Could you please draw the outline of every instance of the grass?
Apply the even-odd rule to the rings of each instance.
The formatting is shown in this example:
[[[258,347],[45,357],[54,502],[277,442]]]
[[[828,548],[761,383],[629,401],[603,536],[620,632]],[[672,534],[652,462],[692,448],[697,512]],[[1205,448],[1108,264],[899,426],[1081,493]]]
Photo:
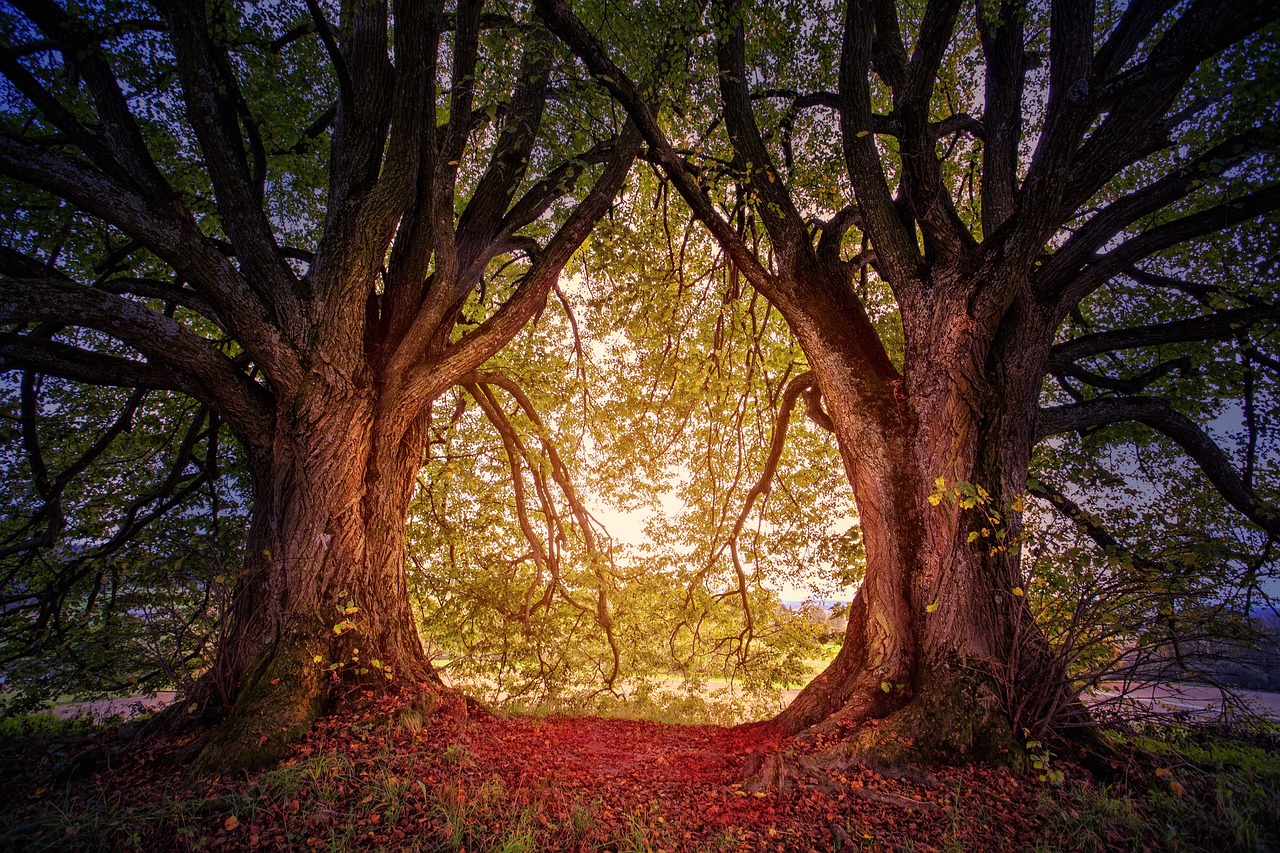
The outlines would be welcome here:
[[[91,719],[81,716],[64,718],[51,713],[35,713],[4,717],[0,717],[0,748],[7,747],[20,742],[34,740],[44,740],[85,734],[93,731],[94,725]]]
[[[637,679],[620,688],[619,695],[592,690],[529,701],[495,695],[493,685],[481,679],[474,681],[463,678],[445,678],[450,685],[485,698],[494,707],[506,713],[539,716],[562,715],[586,715],[674,724],[731,726],[773,716],[785,705],[782,690],[802,688],[829,665],[839,651],[839,643],[829,642],[821,644],[818,656],[804,660],[808,671],[803,678],[774,689],[744,689],[725,678],[714,677],[688,683],[676,675]],[[438,669],[449,663],[448,659],[433,660]]]
[[[1127,779],[1124,784],[1098,787],[1072,784],[1058,797],[1059,809],[1050,834],[1070,841],[1064,847],[1044,850],[1102,851],[1115,849],[1119,839],[1132,849],[1159,849],[1173,851],[1248,851],[1258,853],[1280,850],[1280,754],[1276,750],[1277,726],[1269,724],[1223,733],[1177,725],[1156,724],[1139,731],[1109,736],[1119,755],[1125,756]]]

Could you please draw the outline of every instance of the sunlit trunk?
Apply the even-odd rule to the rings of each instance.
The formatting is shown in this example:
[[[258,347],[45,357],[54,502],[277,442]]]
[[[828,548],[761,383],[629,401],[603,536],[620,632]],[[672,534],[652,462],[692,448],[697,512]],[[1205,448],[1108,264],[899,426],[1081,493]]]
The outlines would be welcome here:
[[[380,445],[372,424],[373,394],[350,386],[329,389],[318,384],[300,397],[300,404],[279,417],[270,463],[255,466],[255,504],[243,576],[238,581],[228,639],[221,645],[212,678],[216,698],[231,702],[228,715],[202,757],[213,768],[264,765],[283,757],[287,743],[308,730],[332,687],[351,686],[380,689],[436,679],[419,639],[406,588],[403,528],[420,460],[413,440],[393,448]]]
[[[784,732],[831,731],[846,723],[870,719],[883,720],[866,739],[882,751],[909,753],[911,757],[995,757],[1010,748],[1019,705],[1038,679],[1058,685],[1043,637],[1029,615],[1019,568],[1020,500],[1028,469],[1039,373],[1034,368],[1038,338],[997,335],[994,345],[985,348],[964,322],[939,323],[956,333],[908,334],[908,364],[930,365],[929,369],[889,382],[884,395],[868,394],[865,368],[858,371],[838,333],[815,323],[816,333],[799,330],[834,430],[857,505],[866,552],[866,574],[851,606],[844,645],[835,659],[772,724]],[[1012,365],[990,373],[986,364]]]

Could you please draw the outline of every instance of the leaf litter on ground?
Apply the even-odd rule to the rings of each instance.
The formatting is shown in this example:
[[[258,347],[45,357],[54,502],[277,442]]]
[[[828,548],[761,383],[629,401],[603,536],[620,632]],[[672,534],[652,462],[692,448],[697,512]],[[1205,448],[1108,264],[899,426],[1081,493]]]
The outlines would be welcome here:
[[[321,719],[279,767],[237,777],[191,778],[187,767],[197,743],[189,736],[150,735],[133,740],[114,730],[93,732],[71,743],[33,743],[0,756],[0,794],[5,800],[0,846],[9,849],[281,850],[566,851],[613,850],[1030,850],[1051,834],[1055,790],[1003,768],[967,765],[904,769],[841,761],[810,773],[823,740],[781,739],[760,726],[728,728],[582,716],[501,716],[466,704],[457,694],[349,700]],[[1066,774],[1077,784],[1090,784],[1082,770],[1063,764]],[[765,767],[784,768],[762,783]]]

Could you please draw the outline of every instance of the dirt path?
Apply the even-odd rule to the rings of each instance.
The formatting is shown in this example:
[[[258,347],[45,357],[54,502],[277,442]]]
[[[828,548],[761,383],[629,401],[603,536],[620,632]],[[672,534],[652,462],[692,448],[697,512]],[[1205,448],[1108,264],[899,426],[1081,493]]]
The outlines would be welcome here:
[[[96,724],[115,717],[126,721],[145,713],[161,709],[173,703],[176,697],[175,691],[159,691],[151,696],[134,696],[60,705],[53,708],[52,713],[63,718],[71,718],[83,716],[91,717]]]
[[[1151,685],[1127,687],[1120,683],[1104,683],[1091,695],[1095,703],[1113,703],[1122,699],[1159,712],[1176,713],[1192,713],[1198,716],[1215,716],[1222,712],[1224,696],[1220,690],[1206,686],[1183,684]],[[1246,690],[1238,690],[1229,698],[1230,702],[1241,702],[1256,714],[1280,720],[1280,693]]]

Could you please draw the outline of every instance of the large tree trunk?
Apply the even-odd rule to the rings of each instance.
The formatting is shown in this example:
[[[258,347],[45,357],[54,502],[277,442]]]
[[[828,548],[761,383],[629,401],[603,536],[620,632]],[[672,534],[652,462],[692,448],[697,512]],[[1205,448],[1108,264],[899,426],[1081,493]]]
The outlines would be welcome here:
[[[1050,692],[1061,687],[1046,644],[1027,607],[1019,565],[1020,497],[1028,473],[1038,381],[1035,360],[1043,357],[1049,340],[1028,317],[1011,312],[1002,331],[984,336],[971,328],[960,307],[952,316],[939,309],[931,329],[907,329],[907,373],[877,395],[841,327],[818,320],[793,324],[807,353],[831,420],[857,504],[867,555],[866,576],[851,605],[844,645],[834,661],[771,724],[785,733],[830,732],[860,721],[879,719],[878,725],[857,730],[858,745],[892,760],[1000,758],[1018,750],[1017,729],[1030,721],[1031,709],[1014,706],[1035,695],[1038,683]],[[836,305],[808,316],[842,317]]]
[[[331,688],[346,685],[382,690],[438,680],[420,642],[406,589],[403,529],[420,460],[416,435],[389,448],[373,428],[373,388],[316,381],[289,411],[279,413],[270,460],[253,460],[255,498],[244,571],[238,582],[228,636],[222,644],[205,694],[216,714],[220,698],[226,717],[203,751],[202,763],[210,769],[261,766],[280,760],[288,744],[309,729]]]

